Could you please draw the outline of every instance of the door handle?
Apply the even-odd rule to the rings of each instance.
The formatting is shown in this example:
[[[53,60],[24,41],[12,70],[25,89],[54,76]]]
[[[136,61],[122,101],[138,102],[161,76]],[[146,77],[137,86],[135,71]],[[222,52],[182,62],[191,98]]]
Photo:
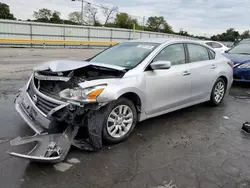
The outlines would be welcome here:
[[[188,71],[184,71],[182,75],[185,76],[192,74]]]
[[[211,69],[216,69],[217,67],[217,66],[213,64],[211,67]]]

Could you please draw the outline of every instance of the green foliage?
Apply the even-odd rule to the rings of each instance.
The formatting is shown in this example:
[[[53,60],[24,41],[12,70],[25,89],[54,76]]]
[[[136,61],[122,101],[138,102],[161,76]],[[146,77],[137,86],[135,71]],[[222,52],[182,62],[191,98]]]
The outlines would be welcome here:
[[[33,17],[38,21],[45,22],[50,22],[50,18],[51,18],[53,13],[52,12],[51,10],[43,8],[44,9],[39,9],[38,11],[34,11]]]
[[[190,36],[190,34],[186,31],[180,30],[178,34],[184,36]]]
[[[146,28],[145,26],[145,30],[156,32],[173,33],[172,27],[165,21],[164,17],[160,16],[160,17],[155,16],[153,17],[149,17],[147,21]]]
[[[149,17],[147,21],[147,26],[150,31],[157,31],[155,32],[159,31],[165,22],[164,18],[161,16],[162,17],[158,17],[154,16],[156,17]]]
[[[226,30],[226,32],[221,33],[223,34],[213,35],[211,38],[211,40],[220,41],[234,41],[239,38],[240,38],[240,35],[238,31],[237,30],[236,32],[234,28],[230,28]]]
[[[41,22],[52,23],[59,24],[63,23],[62,19],[60,17],[61,13],[57,11],[52,12],[51,10],[43,8],[44,9],[39,9],[38,11],[34,11],[33,17],[37,20],[33,20],[37,22]]]
[[[62,20],[62,23],[68,25],[80,25],[80,23],[77,23],[70,20]]]
[[[250,31],[248,30],[244,31],[241,35],[241,39],[243,39],[250,38]]]
[[[172,28],[166,21],[163,25],[163,29],[162,32],[167,33],[174,33]]]
[[[60,12],[54,11],[50,19],[51,24],[52,23],[57,23],[59,24],[63,23],[63,22],[60,17]]]
[[[70,13],[68,17],[69,21],[70,21],[77,24],[81,24],[81,12],[79,12],[75,11],[75,12]]]
[[[135,24],[136,27],[138,27],[138,23],[137,19],[135,19],[131,17],[126,13],[117,13],[114,21],[114,25],[119,28],[123,28],[132,29],[134,24]]]
[[[8,5],[4,3],[1,3],[0,1],[0,19],[3,19],[16,20],[16,19],[13,14],[10,13],[10,10]]]

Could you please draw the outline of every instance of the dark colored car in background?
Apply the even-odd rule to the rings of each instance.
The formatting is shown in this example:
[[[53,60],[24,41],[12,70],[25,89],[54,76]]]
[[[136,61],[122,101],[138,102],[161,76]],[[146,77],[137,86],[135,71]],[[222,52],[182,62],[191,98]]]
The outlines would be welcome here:
[[[234,64],[234,81],[241,82],[249,82],[250,84],[250,39],[245,39],[240,42],[236,46],[229,50],[225,53],[223,53],[224,56],[231,60]]]

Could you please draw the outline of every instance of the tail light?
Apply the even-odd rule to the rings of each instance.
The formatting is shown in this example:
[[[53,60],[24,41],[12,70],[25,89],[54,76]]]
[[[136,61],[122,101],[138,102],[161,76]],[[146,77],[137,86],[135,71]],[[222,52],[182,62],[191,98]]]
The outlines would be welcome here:
[[[229,61],[230,62],[227,62],[230,67],[231,65],[232,69],[234,66],[233,62]]]

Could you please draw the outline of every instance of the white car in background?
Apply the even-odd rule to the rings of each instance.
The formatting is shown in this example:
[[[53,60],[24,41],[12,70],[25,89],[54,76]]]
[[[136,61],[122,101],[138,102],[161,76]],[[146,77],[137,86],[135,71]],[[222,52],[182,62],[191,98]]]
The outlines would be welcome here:
[[[216,51],[222,53],[223,53],[228,50],[231,48],[229,48],[223,44],[219,42],[215,41],[202,41],[203,43],[211,47]]]

